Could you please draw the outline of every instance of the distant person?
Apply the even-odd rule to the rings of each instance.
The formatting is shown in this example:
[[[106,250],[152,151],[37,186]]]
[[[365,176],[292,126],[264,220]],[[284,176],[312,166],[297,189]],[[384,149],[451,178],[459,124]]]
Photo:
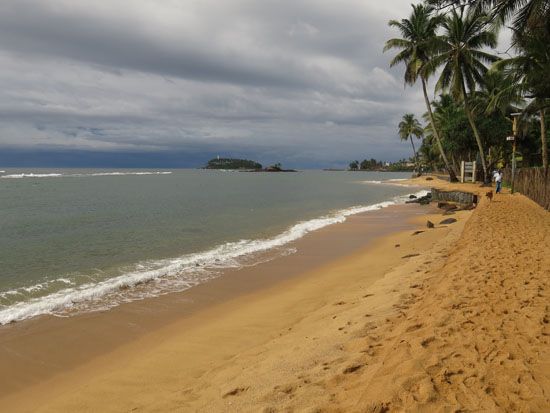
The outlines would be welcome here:
[[[501,193],[502,180],[503,176],[502,170],[496,170],[493,175],[494,180],[496,184],[496,193]]]

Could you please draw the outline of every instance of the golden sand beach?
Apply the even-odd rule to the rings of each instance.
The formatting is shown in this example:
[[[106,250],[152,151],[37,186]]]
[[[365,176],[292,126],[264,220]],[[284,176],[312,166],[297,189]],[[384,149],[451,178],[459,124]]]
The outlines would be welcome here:
[[[550,404],[550,214],[521,194],[500,194],[490,201],[482,195],[487,189],[472,185],[459,185],[460,189],[480,193],[480,202],[476,210],[456,212],[457,222],[441,226],[442,212],[427,207],[412,217],[415,225],[383,236],[350,254],[329,260],[314,268],[303,266],[301,273],[225,299],[139,335],[59,371],[1,396],[0,411],[78,412],[260,412],[511,411],[548,411]],[[412,182],[422,186],[457,187],[438,180],[427,181],[423,178]],[[79,351],[65,338],[68,353]],[[427,229],[426,220],[435,223],[435,228]]]

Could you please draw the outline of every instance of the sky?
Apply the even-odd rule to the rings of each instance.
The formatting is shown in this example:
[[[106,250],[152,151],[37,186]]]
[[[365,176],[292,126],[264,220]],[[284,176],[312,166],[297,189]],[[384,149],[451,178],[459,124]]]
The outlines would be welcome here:
[[[399,141],[397,125],[404,112],[421,116],[425,109],[420,87],[403,87],[403,67],[388,69],[393,52],[381,53],[385,40],[399,35],[386,22],[409,16],[411,0],[26,0],[1,0],[0,5],[0,166],[103,167],[198,167],[214,156],[251,158],[266,164],[281,162],[284,166],[301,168],[342,167],[354,159],[396,160],[411,155],[410,143]]]

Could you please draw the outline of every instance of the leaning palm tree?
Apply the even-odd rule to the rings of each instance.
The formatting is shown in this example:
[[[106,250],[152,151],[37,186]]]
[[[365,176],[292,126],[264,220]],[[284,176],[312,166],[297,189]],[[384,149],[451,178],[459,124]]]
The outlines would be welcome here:
[[[388,23],[391,27],[395,27],[401,32],[402,38],[389,39],[385,44],[384,51],[395,48],[401,50],[390,62],[391,67],[403,62],[406,67],[404,76],[405,84],[413,85],[420,76],[426,106],[430,115],[430,124],[442,159],[449,174],[451,181],[457,181],[456,173],[448,160],[441,143],[440,135],[435,124],[431,107],[427,92],[427,80],[430,73],[424,69],[430,60],[437,42],[436,31],[443,20],[442,16],[434,15],[431,7],[422,4],[412,5],[413,10],[409,18],[400,21],[392,20]]]
[[[399,135],[402,141],[410,140],[412,146],[415,163],[415,169],[420,172],[417,153],[414,145],[413,136],[419,139],[423,136],[424,132],[422,127],[420,123],[414,116],[415,115],[410,113],[404,115],[401,121],[398,126]]]
[[[436,90],[449,90],[453,97],[462,102],[477,143],[482,165],[485,183],[489,180],[486,158],[482,140],[475,121],[470,99],[470,94],[475,93],[477,84],[482,83],[484,75],[488,70],[484,63],[492,63],[498,61],[497,57],[482,50],[487,47],[495,48],[497,44],[497,31],[496,26],[487,25],[488,16],[473,8],[461,9],[460,13],[454,8],[446,17],[442,24],[444,30],[438,49],[438,53],[430,60],[425,70],[432,73],[439,67],[443,66],[440,76],[436,85]]]

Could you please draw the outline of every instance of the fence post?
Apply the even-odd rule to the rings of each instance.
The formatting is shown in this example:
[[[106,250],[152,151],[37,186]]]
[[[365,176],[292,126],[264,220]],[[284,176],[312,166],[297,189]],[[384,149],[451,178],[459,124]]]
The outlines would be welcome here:
[[[461,161],[461,172],[460,179],[461,183],[464,183],[465,175],[465,161]]]

